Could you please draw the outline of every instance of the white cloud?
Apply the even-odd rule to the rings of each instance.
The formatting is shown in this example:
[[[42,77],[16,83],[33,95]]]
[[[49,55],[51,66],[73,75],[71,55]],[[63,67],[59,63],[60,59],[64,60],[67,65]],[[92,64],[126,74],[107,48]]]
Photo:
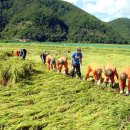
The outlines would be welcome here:
[[[95,16],[104,21],[104,20],[107,21],[113,19],[111,20],[121,17],[125,17],[130,18],[130,0],[65,0],[63,1],[67,1],[71,3],[72,3],[81,8],[87,12]]]
[[[111,18],[126,17],[129,15],[130,15],[130,1],[128,0],[98,0],[94,3],[95,2],[87,2],[90,0],[84,0],[84,2],[86,2],[82,8],[83,9],[87,12],[96,16],[97,12],[99,14],[106,15],[106,18],[104,19],[108,19],[108,15]]]

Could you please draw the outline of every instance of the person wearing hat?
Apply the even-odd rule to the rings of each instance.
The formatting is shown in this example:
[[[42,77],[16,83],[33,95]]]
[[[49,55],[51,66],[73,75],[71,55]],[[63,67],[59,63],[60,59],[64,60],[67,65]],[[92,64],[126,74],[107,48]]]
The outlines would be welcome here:
[[[56,69],[56,65],[55,58],[51,55],[47,55],[46,59],[46,63],[47,67],[49,70],[51,69],[55,70],[53,69]]]
[[[92,72],[93,76],[93,78],[96,84],[97,82],[98,86],[101,82],[102,80],[102,68],[97,64],[91,63],[93,64],[88,65],[86,71],[84,79],[87,80],[89,77],[90,72]]]
[[[123,94],[124,92],[124,90],[126,86],[126,81],[128,78],[128,87],[126,91],[126,95],[129,95],[130,91],[130,67],[124,67],[121,71],[119,75],[119,82],[120,94]]]
[[[67,58],[64,56],[60,58],[56,61],[56,67],[59,73],[60,72],[61,72],[63,66],[64,66],[64,70],[66,75],[68,75],[68,65]]]
[[[76,68],[76,71],[78,78],[82,79],[81,78],[81,73],[80,68],[82,64],[82,53],[80,48],[77,48],[77,51],[72,53],[72,57],[71,55],[72,59],[72,69],[70,73],[70,76],[74,77],[74,74]]]
[[[108,83],[110,83],[111,88],[113,86],[115,81],[114,78],[116,76],[118,80],[118,74],[116,69],[117,68],[113,66],[115,65],[109,64],[104,66],[104,71],[105,79],[104,80],[105,86],[106,88]]]

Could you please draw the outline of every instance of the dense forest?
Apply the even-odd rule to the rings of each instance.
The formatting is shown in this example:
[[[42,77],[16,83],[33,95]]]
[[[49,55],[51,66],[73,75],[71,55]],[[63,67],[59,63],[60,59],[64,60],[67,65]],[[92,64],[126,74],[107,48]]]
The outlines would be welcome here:
[[[126,18],[119,18],[117,19],[112,21],[108,23],[111,27],[121,35],[124,39],[130,43],[130,19]]]
[[[36,41],[45,42],[43,41],[59,42],[63,41],[68,42],[76,42],[107,43],[127,43],[127,39],[124,39],[122,36],[106,23],[105,23],[93,16],[87,13],[75,6],[67,2],[66,2],[59,0],[0,0],[0,39],[10,39],[14,40],[19,39],[28,39]]]

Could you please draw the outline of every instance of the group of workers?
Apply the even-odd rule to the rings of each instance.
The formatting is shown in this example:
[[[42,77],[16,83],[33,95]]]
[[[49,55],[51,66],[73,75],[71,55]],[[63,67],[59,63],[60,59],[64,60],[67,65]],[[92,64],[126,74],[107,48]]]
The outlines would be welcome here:
[[[104,68],[103,68],[97,64],[96,64],[92,63],[94,64],[89,64],[87,67],[84,78],[82,79],[87,80],[89,77],[90,72],[92,72],[93,78],[96,84],[99,85],[102,83],[102,72],[104,72],[105,77],[103,87],[107,87],[109,85],[111,87],[113,87],[115,83],[115,82],[114,78],[116,77],[118,79],[119,83],[120,94],[124,94],[124,92],[126,85],[127,79],[128,81],[128,88],[126,90],[126,95],[129,95],[130,93],[130,67],[126,67],[122,69],[120,73],[118,74],[115,66],[111,64],[105,65]],[[60,57],[57,61],[52,55],[48,55],[47,53],[43,53],[40,55],[41,61],[42,59],[43,64],[46,64],[48,69],[53,69],[57,70],[58,73],[61,72],[63,65],[64,67],[64,71],[67,76],[68,74],[72,77],[74,77],[75,73],[75,69],[76,71],[76,73],[79,79],[81,79],[81,69],[80,69],[82,65],[82,53],[80,48],[77,48],[76,52],[73,52],[71,56],[72,60],[71,61],[71,63],[72,68],[69,74],[68,71],[68,65],[67,58],[64,56]]]
[[[51,70],[51,69],[54,70],[58,70],[56,71],[60,73],[62,69],[63,65],[64,67],[64,71],[67,76],[68,74],[68,65],[67,58],[64,56],[60,57],[56,62],[55,58],[51,55],[47,55],[47,53],[43,53],[40,55],[41,61],[42,59],[43,64],[46,64],[48,69]]]
[[[129,95],[130,93],[130,67],[127,67],[123,68],[119,74],[117,72],[116,67],[113,66],[115,65],[109,64],[104,66],[104,68],[103,68],[97,64],[96,64],[92,63],[94,64],[89,64],[87,67],[84,78],[82,79],[87,80],[89,77],[89,75],[92,71],[93,78],[96,84],[99,85],[101,84],[103,80],[102,76],[102,72],[104,72],[105,77],[104,79],[104,83],[103,87],[107,87],[108,85],[111,87],[113,87],[115,83],[114,77],[115,79],[115,76],[118,80],[119,84],[120,94],[124,94],[125,87],[128,86],[128,87],[126,90],[126,95]],[[82,53],[80,48],[77,48],[76,52],[73,52],[71,56],[72,60],[71,61],[71,65],[72,69],[71,69],[70,73],[68,73],[69,69],[68,68],[68,64],[67,57],[63,56],[56,60],[54,56],[50,55],[45,52],[40,55],[41,61],[42,59],[43,64],[46,64],[48,69],[50,70],[52,69],[57,71],[57,73],[61,73],[63,65],[64,67],[64,73],[67,75],[71,75],[69,76],[74,77],[75,75],[75,71],[76,69],[77,78],[81,79],[81,69],[80,69],[82,65]],[[17,50],[13,51],[13,54],[18,57],[19,57],[24,60],[25,60],[27,52],[27,50],[25,49],[19,49],[21,50]],[[126,85],[126,82],[128,82],[128,85]]]
[[[17,56],[15,57],[19,57],[24,60],[25,60],[27,52],[27,50],[25,49],[19,49],[21,50],[16,50],[12,51],[13,55]]]
[[[106,88],[109,83],[110,87],[113,87],[115,82],[114,78],[115,76],[118,80],[119,84],[120,94],[123,94],[126,86],[126,82],[128,82],[128,86],[127,84],[128,88],[126,90],[126,95],[129,95],[130,93],[130,67],[127,67],[123,68],[119,74],[117,72],[116,67],[112,66],[114,65],[108,64],[110,65],[105,65],[103,69],[103,70],[105,77],[104,81],[104,85]],[[92,70],[93,76],[93,77],[96,83],[99,84],[102,82],[102,68],[100,66],[92,64],[93,65],[89,65],[87,68],[86,75],[85,73],[85,78],[86,80],[89,76],[89,74]]]

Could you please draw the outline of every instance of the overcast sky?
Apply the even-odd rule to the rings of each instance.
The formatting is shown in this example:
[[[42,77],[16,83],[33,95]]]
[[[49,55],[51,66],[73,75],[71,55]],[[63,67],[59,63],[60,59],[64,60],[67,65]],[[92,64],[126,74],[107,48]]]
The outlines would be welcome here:
[[[62,0],[65,1],[69,2],[75,5],[89,13],[95,16],[103,21],[107,22],[113,20],[117,18],[124,17],[129,18],[130,20],[130,0]]]

